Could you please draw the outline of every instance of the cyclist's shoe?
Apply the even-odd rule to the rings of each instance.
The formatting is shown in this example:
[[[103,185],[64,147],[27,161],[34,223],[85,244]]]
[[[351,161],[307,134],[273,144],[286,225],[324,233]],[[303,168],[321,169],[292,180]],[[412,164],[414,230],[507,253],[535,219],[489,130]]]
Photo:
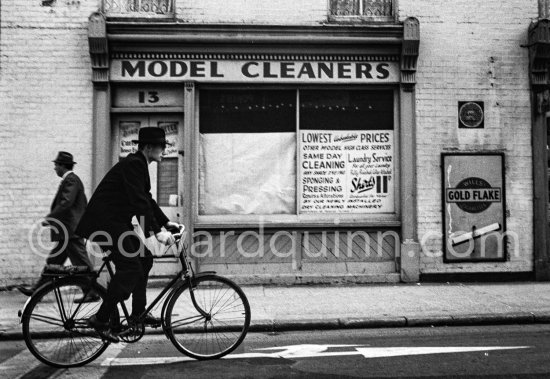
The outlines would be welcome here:
[[[80,298],[75,298],[74,301],[76,303],[85,303],[96,302],[100,300],[101,298],[98,294],[93,292],[89,292],[86,296],[78,297]]]
[[[149,312],[141,319],[144,325],[156,328],[160,326],[161,324],[161,319],[154,316]],[[133,315],[132,316],[130,316],[137,320],[137,317]]]
[[[161,319],[154,316],[149,312],[144,318],[144,324],[153,327],[159,327],[161,324]]]
[[[109,322],[102,322],[98,320],[96,315],[92,315],[87,321],[87,324],[95,330],[100,336],[104,340],[109,342],[118,343],[119,339],[109,328]]]

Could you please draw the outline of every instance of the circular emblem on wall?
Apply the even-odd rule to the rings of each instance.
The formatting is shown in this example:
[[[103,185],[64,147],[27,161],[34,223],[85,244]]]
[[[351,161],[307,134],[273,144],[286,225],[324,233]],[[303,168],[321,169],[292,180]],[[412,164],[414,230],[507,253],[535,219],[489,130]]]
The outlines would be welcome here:
[[[471,177],[465,179],[458,183],[455,189],[492,189],[491,185],[485,180],[480,178],[475,177]],[[464,211],[470,213],[479,213],[484,211],[490,207],[491,201],[484,202],[482,201],[462,201],[460,202],[456,202],[457,206]]]
[[[484,112],[482,106],[476,102],[466,102],[460,105],[459,112],[459,121],[463,127],[470,128],[477,128],[481,126],[483,122],[484,118]]]

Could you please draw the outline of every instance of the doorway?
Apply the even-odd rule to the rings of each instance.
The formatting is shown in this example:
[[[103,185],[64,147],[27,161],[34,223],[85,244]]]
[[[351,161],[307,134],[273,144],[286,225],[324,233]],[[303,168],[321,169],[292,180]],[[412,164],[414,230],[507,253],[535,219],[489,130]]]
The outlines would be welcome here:
[[[151,193],[153,198],[171,221],[180,222],[182,213],[182,201],[184,193],[183,168],[183,160],[180,154],[183,135],[183,114],[177,113],[138,113],[113,114],[112,119],[112,158],[113,164],[130,154],[137,151],[137,144],[132,143],[138,136],[139,129],[143,127],[159,127],[165,131],[167,140],[171,145],[166,148],[162,161],[149,163],[149,172],[151,183]],[[169,276],[177,273],[179,266],[176,259],[170,258],[157,259],[151,272],[151,276],[160,277]],[[167,249],[152,237],[145,239],[146,246],[157,256],[162,255]],[[144,235],[137,222],[134,218],[134,225],[138,233]],[[165,254],[175,253],[169,251]]]

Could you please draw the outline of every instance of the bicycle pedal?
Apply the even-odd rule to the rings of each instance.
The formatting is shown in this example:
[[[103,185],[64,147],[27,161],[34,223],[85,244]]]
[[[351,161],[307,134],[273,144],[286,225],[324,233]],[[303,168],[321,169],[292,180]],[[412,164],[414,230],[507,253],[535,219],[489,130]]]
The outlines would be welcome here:
[[[125,337],[123,336],[129,335],[133,332],[132,331],[131,329],[125,329],[127,330],[123,330],[119,332],[113,333],[120,337]]]

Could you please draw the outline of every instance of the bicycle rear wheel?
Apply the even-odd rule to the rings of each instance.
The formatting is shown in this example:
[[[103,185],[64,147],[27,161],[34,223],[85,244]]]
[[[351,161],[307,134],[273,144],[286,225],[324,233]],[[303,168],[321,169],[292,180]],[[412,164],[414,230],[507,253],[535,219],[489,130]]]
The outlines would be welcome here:
[[[166,333],[176,348],[186,355],[201,360],[219,358],[229,353],[239,346],[245,337],[250,323],[250,307],[247,299],[240,287],[230,280],[216,275],[208,275],[195,278],[192,290],[198,307],[205,311],[206,317],[197,310],[192,301],[190,289],[187,285],[182,286],[170,299],[165,315]]]
[[[88,327],[86,322],[88,318],[96,313],[102,301],[78,304],[73,300],[83,296],[87,282],[77,278],[68,278],[66,279],[59,279],[46,285],[31,297],[30,301],[22,316],[23,334],[26,345],[33,355],[41,361],[51,366],[58,367],[73,367],[80,366],[92,361],[102,354],[109,344],[101,339],[94,329]],[[105,293],[102,287],[94,285],[93,289],[103,298]]]

